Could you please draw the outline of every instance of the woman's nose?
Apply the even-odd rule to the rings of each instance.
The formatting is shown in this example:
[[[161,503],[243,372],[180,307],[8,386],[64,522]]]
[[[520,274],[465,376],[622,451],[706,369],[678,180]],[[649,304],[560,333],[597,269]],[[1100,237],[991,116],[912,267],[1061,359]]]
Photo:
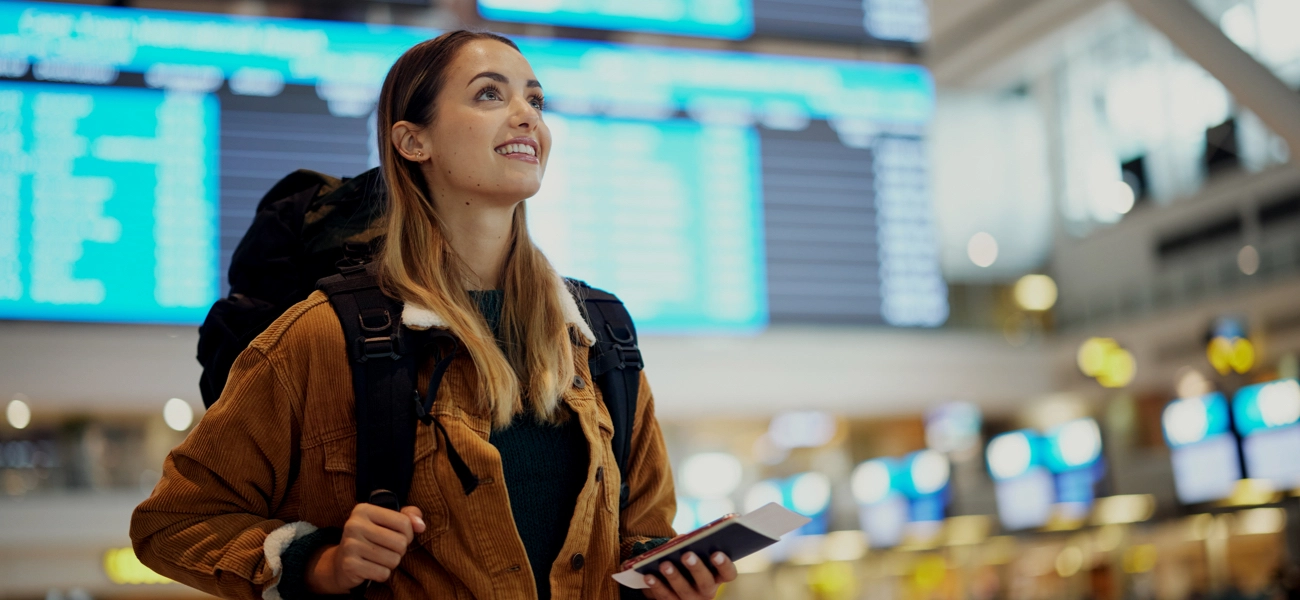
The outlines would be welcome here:
[[[538,118],[537,109],[531,105],[528,100],[516,100],[513,104],[511,118],[512,122],[512,126],[524,129],[530,129],[535,127]]]

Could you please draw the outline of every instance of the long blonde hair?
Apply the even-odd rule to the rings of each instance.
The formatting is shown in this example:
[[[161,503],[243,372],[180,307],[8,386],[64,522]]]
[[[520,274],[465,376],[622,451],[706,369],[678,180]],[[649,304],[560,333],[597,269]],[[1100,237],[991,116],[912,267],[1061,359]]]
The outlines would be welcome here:
[[[555,422],[564,418],[558,400],[574,378],[573,351],[559,293],[568,293],[551,264],[528,236],[523,201],[513,213],[511,246],[505,261],[503,283],[505,300],[500,319],[501,347],[467,291],[468,270],[449,244],[427,184],[418,164],[401,157],[391,141],[391,127],[401,119],[426,127],[434,120],[436,99],[445,79],[445,71],[461,47],[476,39],[491,39],[519,49],[513,42],[499,35],[461,30],[445,34],[412,47],[398,59],[386,77],[379,100],[377,123],[381,167],[388,194],[385,241],[379,255],[380,279],[389,295],[426,307],[442,317],[470,355],[477,372],[478,398],[492,412],[494,427],[505,427],[526,404],[542,421]]]

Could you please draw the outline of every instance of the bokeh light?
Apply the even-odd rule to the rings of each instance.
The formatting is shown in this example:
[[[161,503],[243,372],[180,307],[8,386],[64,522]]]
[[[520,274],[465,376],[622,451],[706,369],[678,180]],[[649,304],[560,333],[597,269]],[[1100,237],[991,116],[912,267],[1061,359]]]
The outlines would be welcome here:
[[[950,465],[948,459],[942,454],[933,450],[925,450],[916,454],[911,461],[910,473],[914,488],[917,493],[923,495],[932,494],[941,490],[948,484],[950,473]]]
[[[831,486],[829,478],[824,474],[816,472],[808,472],[796,476],[791,483],[791,503],[794,510],[806,516],[813,516],[826,509],[829,504],[831,496]]]
[[[1067,467],[1078,467],[1090,464],[1100,456],[1102,444],[1100,429],[1097,422],[1089,417],[1072,421],[1061,426],[1057,435],[1061,458]]]
[[[1030,311],[1045,311],[1051,309],[1056,303],[1058,296],[1058,291],[1055,281],[1047,275],[1031,274],[1020,278],[1014,286],[1013,294],[1017,303],[1022,309]]]
[[[999,249],[997,241],[993,236],[986,232],[978,232],[971,237],[967,245],[967,254],[972,263],[979,267],[988,267],[994,264],[998,257]]]
[[[1027,435],[1022,432],[1011,432],[994,438],[990,443],[987,450],[987,457],[989,468],[995,478],[1002,480],[1012,479],[1026,472],[1031,464],[1032,458],[1032,450],[1031,443]]]
[[[743,473],[743,466],[738,458],[731,454],[722,452],[709,452],[694,455],[685,460],[682,465],[680,479],[683,489],[687,494],[699,498],[717,498],[729,495],[739,486]]]
[[[25,429],[30,423],[32,414],[29,405],[20,398],[14,398],[8,404],[6,410],[6,415],[8,423],[16,429]]]
[[[877,459],[863,462],[854,469],[850,481],[851,492],[858,503],[866,505],[876,504],[885,499],[891,491],[891,475],[889,467],[884,460]]]
[[[1253,275],[1258,271],[1260,264],[1260,256],[1258,251],[1253,245],[1246,245],[1240,249],[1237,255],[1237,264],[1241,272],[1248,276]]]
[[[1181,445],[1190,444],[1204,439],[1207,434],[1209,426],[1209,421],[1204,402],[1200,397],[1178,399],[1170,403],[1165,409],[1162,416],[1163,429],[1172,442]]]
[[[193,410],[189,403],[179,398],[173,398],[168,400],[163,409],[164,422],[172,429],[178,431],[183,431],[189,428],[193,421]]]

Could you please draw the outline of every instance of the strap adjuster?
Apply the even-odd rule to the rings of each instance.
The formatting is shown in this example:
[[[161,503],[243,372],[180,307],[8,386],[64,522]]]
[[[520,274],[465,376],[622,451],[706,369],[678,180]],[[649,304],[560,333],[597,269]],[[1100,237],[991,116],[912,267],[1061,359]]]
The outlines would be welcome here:
[[[425,425],[430,425],[433,421],[433,417],[429,409],[425,407],[424,399],[421,396],[417,388],[413,394],[413,398],[417,418]]]
[[[644,364],[638,346],[633,346],[615,345],[615,349],[620,353],[620,365],[616,368],[623,369],[630,367],[636,370],[640,370],[644,368]]]
[[[635,334],[630,327],[622,326],[616,327],[607,322],[604,327],[613,343],[609,345],[612,347],[612,351],[617,352],[618,362],[617,366],[613,367],[621,370],[630,367],[636,370],[642,370],[644,365],[640,351],[636,344]]]
[[[395,333],[389,336],[381,337],[357,337],[354,341],[354,354],[357,358],[357,362],[363,363],[372,358],[387,358],[395,360],[401,358],[401,338],[399,334]]]

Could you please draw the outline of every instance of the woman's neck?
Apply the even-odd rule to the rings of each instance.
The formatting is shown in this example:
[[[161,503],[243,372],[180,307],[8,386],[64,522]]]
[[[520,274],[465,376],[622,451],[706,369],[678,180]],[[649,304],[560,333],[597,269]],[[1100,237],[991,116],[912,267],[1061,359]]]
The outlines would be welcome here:
[[[436,206],[438,215],[445,227],[444,232],[453,251],[468,269],[471,280],[467,283],[473,289],[498,289],[502,287],[505,263],[511,248],[513,216],[517,204],[500,204],[491,200],[437,196]]]

